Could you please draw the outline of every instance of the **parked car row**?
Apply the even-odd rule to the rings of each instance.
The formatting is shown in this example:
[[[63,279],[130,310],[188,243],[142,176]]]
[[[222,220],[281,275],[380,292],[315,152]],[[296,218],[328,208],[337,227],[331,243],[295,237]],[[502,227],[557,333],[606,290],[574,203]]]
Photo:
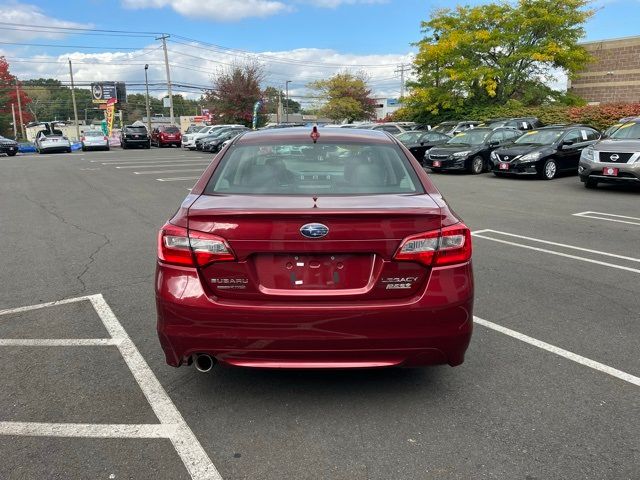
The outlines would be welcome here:
[[[490,171],[498,177],[521,176],[533,176],[550,181],[562,172],[577,172],[586,188],[594,188],[600,183],[629,183],[640,184],[640,118],[626,118],[606,131],[606,135],[587,125],[573,124],[561,124],[525,129],[525,119],[516,119],[520,124],[520,129],[515,128],[511,120],[501,120],[471,127],[450,137],[442,131],[452,128],[462,128],[461,123],[446,122],[442,127],[420,132],[406,132],[396,136],[421,164],[434,172],[451,171],[464,171],[474,174]],[[527,126],[535,123],[530,121]]]

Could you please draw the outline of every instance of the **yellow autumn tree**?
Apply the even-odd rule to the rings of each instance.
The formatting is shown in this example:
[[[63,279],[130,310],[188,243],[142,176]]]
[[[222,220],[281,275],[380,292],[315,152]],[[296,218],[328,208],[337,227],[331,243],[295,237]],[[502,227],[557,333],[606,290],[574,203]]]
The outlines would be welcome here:
[[[411,92],[404,102],[407,110],[428,112],[434,114],[444,110],[464,110],[471,105],[498,105],[515,100],[527,105],[539,104],[558,94],[548,86],[559,72],[565,72],[570,78],[587,64],[590,55],[577,43],[584,35],[584,24],[594,13],[588,0],[519,0],[515,2],[505,2],[436,10],[428,21],[422,22],[423,39],[416,44],[419,48],[413,66],[418,79],[409,84]]]

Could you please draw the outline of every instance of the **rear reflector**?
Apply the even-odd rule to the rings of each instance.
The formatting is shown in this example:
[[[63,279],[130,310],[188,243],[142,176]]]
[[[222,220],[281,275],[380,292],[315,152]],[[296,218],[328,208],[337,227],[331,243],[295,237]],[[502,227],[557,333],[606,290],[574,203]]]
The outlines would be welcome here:
[[[231,251],[225,240],[219,237],[200,232],[189,232],[184,228],[169,224],[165,224],[158,234],[158,259],[165,263],[188,266],[204,266],[214,262],[229,261],[235,260],[235,256]]]
[[[456,225],[407,237],[402,243],[394,256],[395,261],[411,261],[420,263],[426,266],[442,266],[467,262],[471,257],[472,250],[470,230],[463,224]]]

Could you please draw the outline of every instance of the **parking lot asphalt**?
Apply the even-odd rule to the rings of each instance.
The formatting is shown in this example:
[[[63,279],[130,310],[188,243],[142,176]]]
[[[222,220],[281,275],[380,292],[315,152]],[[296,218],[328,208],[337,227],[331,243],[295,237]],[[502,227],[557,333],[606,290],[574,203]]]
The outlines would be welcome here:
[[[47,478],[402,479],[639,479],[640,475],[640,280],[640,191],[610,185],[586,191],[575,175],[546,181],[451,174],[432,174],[431,178],[474,232],[475,314],[479,317],[465,362],[461,367],[334,372],[291,372],[215,368],[210,375],[166,366],[156,335],[153,281],[157,229],[173,213],[212,156],[176,148],[0,157],[0,259],[0,357],[0,479]],[[66,299],[75,300],[28,309],[24,307]]]

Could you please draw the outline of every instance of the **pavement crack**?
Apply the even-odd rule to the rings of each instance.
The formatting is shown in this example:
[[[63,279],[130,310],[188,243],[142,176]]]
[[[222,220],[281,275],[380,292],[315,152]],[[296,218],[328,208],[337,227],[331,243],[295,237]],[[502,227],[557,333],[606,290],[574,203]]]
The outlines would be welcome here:
[[[87,292],[87,287],[83,278],[89,270],[91,266],[95,261],[95,258],[100,251],[105,247],[111,244],[110,238],[105,234],[94,231],[70,221],[60,214],[44,204],[31,198],[27,194],[23,193],[24,198],[29,202],[35,205],[47,213],[55,218],[63,224],[73,228],[83,233],[89,234],[103,239],[103,242],[89,254],[88,259],[85,263],[81,272],[76,276],[76,280],[81,284],[81,292]]]

